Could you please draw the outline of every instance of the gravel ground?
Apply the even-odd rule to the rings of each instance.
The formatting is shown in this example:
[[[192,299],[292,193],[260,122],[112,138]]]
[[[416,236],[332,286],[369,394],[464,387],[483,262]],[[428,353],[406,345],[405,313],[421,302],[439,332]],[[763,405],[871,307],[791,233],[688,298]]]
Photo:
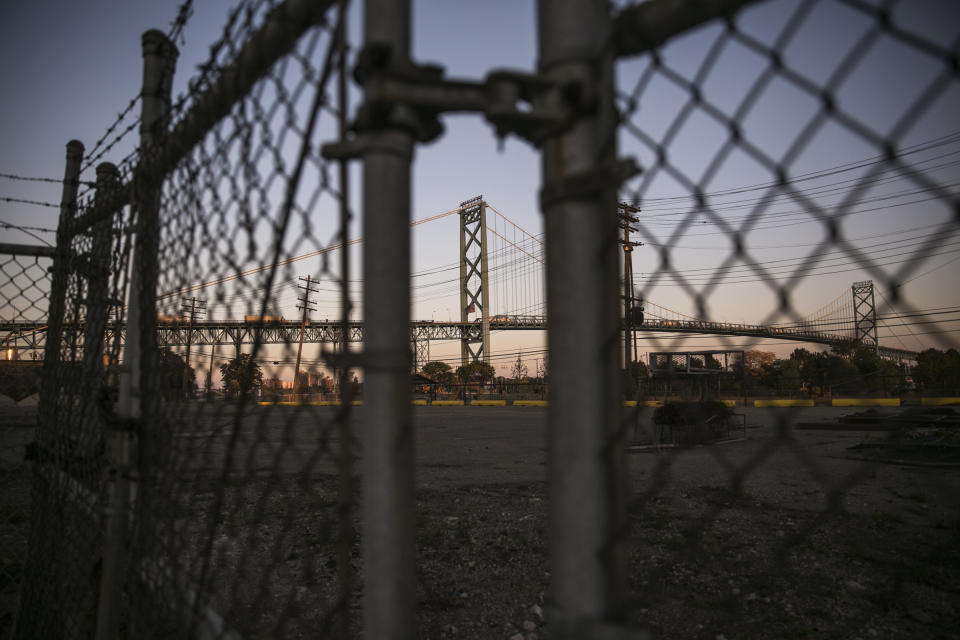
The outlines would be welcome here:
[[[626,540],[627,624],[667,638],[957,638],[960,613],[960,469],[899,465],[848,459],[846,448],[881,435],[855,431],[804,431],[790,429],[790,423],[830,418],[852,410],[819,408],[796,411],[748,410],[747,439],[715,446],[628,453],[631,494]],[[545,410],[536,408],[416,407],[418,624],[420,638],[550,638],[543,616],[550,587],[547,562]],[[238,438],[240,467],[260,470],[229,483],[213,545],[212,573],[218,584],[231,585],[215,598],[214,608],[252,632],[247,636],[315,637],[326,622],[323,609],[332,601],[336,560],[333,526],[336,486],[332,458],[311,456],[319,442],[331,453],[339,446],[334,433],[318,439],[316,425],[331,419],[330,408],[253,410]],[[192,458],[178,482],[199,478],[182,497],[173,530],[181,539],[203,541],[216,495],[213,474],[220,468],[226,440],[217,434],[231,421],[204,414],[176,441]],[[180,561],[191,566],[199,544],[177,545]],[[288,612],[286,624],[264,612],[279,602]],[[355,625],[360,584],[351,605]],[[351,563],[359,570],[360,560],[355,546]],[[293,475],[309,467],[310,476]]]

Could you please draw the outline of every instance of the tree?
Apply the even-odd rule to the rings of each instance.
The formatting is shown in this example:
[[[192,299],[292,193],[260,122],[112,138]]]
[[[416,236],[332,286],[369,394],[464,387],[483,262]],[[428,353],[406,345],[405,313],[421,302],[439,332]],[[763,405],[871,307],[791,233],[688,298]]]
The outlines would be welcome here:
[[[777,359],[775,353],[756,350],[747,350],[744,354],[745,365],[747,373],[756,376],[761,376],[774,365]]]
[[[439,361],[430,361],[423,365],[421,369],[421,374],[439,384],[448,387],[457,382],[452,368],[446,363]]]
[[[914,369],[914,374],[921,385],[924,389],[943,394],[950,392],[956,392],[960,387],[960,353],[955,349],[951,349],[946,352],[931,348],[919,353],[917,359],[917,365]]]
[[[511,377],[518,382],[528,377],[528,369],[526,365],[522,360],[521,356],[518,353],[517,359],[511,370]]]
[[[746,350],[744,354],[744,360],[743,367],[736,366],[737,373],[743,374],[744,382],[747,390],[752,390],[761,385],[772,389],[776,388],[777,379],[776,368],[776,354],[772,352],[765,352],[757,350]]]
[[[247,394],[255,389],[259,389],[263,383],[263,378],[261,369],[249,354],[240,354],[239,356],[220,366],[220,370],[225,391],[229,396],[236,397]]]
[[[799,364],[793,359],[781,360],[777,362],[777,386],[779,391],[787,393],[791,395],[798,393],[801,388],[801,381]]]
[[[459,367],[456,370],[456,377],[463,382],[476,381],[483,383],[494,378],[496,374],[493,366],[488,363],[481,361],[475,361]]]
[[[160,348],[157,353],[157,362],[155,372],[157,379],[157,387],[161,396],[165,399],[177,399],[191,394],[196,390],[195,373],[193,367],[188,366],[183,357],[168,348]]]

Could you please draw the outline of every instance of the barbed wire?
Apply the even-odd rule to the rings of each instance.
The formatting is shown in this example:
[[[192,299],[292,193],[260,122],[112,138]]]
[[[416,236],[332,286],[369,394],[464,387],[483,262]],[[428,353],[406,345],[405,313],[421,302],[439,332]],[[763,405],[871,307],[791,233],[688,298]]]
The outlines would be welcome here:
[[[114,121],[107,129],[101,138],[96,141],[91,149],[88,153],[88,159],[81,167],[81,172],[85,171],[91,167],[107,151],[114,146],[134,128],[140,121],[139,117],[136,118],[134,123],[122,131],[108,146],[105,150],[100,151],[101,147],[124,120],[138,102],[142,95],[139,92],[118,115]]]
[[[25,226],[16,225],[16,224],[1,220],[0,221],[0,226],[11,228],[15,228],[19,230],[27,230],[40,232],[47,233],[56,233],[56,229],[45,228],[41,227]]]
[[[11,197],[0,197],[0,201],[14,203],[35,205],[59,209],[61,205],[52,203]]]
[[[186,0],[180,6],[176,17],[171,23],[171,28],[168,34],[168,38],[175,43],[185,44],[185,39],[183,36],[183,30],[193,15],[193,4],[192,0]]]
[[[92,151],[81,168],[81,172],[85,171],[94,165],[110,151],[132,131],[140,124],[140,118],[138,117],[132,122],[122,131],[108,144],[97,152],[94,156]]]
[[[34,231],[48,233],[56,233],[55,230],[37,227],[22,226],[3,221],[0,221],[0,228],[17,230],[49,246],[53,246],[52,244],[43,238],[32,232]]]
[[[35,177],[23,176],[12,174],[0,173],[0,178],[2,178],[17,181],[62,184],[64,180],[55,178]],[[82,182],[81,184],[92,184],[94,183]]]

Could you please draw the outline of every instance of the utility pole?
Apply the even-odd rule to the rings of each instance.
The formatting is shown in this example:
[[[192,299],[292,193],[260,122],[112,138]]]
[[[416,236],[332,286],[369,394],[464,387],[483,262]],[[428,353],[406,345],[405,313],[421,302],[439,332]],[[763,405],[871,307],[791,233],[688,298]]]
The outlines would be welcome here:
[[[315,304],[310,299],[310,294],[319,292],[309,274],[306,278],[300,276],[299,280],[304,281],[304,285],[298,285],[299,288],[304,290],[303,297],[297,299],[301,304],[296,305],[298,309],[302,310],[302,315],[299,336],[297,357],[296,359],[293,390],[294,394],[298,392],[300,385],[300,367],[305,328],[307,324],[309,311],[316,311]]]
[[[640,222],[638,218],[632,214],[641,212],[639,208],[621,201],[618,205],[618,218],[622,225],[623,231],[623,239],[619,242],[623,246],[624,256],[624,291],[623,296],[624,330],[624,355],[623,360],[625,369],[629,378],[633,379],[630,369],[633,358],[631,352],[633,329],[633,302],[634,296],[633,289],[632,262],[631,258],[633,247],[643,245],[639,242],[633,242],[629,239],[631,231],[636,231],[630,224]]]
[[[188,300],[183,301],[182,306],[182,312],[187,315],[188,323],[187,329],[186,344],[185,367],[183,374],[183,389],[185,396],[189,393],[189,386],[188,382],[190,367],[190,355],[192,340],[192,332],[196,318],[198,314],[202,316],[206,311],[206,302],[192,297]]]
[[[206,395],[208,398],[211,397],[212,387],[212,372],[214,364],[214,356],[216,344],[216,339],[211,342],[211,349],[209,367],[207,376],[206,381]]]

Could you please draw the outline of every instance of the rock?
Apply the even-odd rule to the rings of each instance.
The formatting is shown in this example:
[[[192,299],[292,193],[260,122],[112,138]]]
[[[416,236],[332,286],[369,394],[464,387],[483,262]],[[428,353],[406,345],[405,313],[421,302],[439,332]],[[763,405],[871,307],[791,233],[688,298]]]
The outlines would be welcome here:
[[[924,611],[918,608],[912,608],[907,612],[912,618],[922,623],[929,624],[933,621],[930,615]]]
[[[543,620],[543,609],[537,604],[533,604],[529,609],[530,613],[534,615],[538,620]]]
[[[0,395],[0,407],[10,407],[18,405],[13,399],[8,396],[4,395]]]
[[[510,640],[526,640],[524,635],[521,633],[516,633],[510,637]]]
[[[33,394],[21,400],[17,404],[17,406],[24,407],[30,407],[37,406],[39,402],[39,394]]]
[[[855,591],[865,591],[866,589],[865,587],[856,581],[851,579],[845,583],[848,588]]]
[[[522,623],[522,627],[524,631],[529,632],[535,631],[537,627],[536,623],[530,620],[526,620]]]

